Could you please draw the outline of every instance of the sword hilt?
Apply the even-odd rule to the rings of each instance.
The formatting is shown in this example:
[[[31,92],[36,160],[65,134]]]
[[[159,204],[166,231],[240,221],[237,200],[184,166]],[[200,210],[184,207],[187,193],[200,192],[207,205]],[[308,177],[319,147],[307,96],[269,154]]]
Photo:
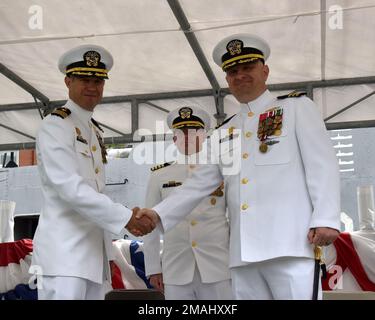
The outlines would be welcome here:
[[[315,260],[316,260],[320,261],[322,258],[323,253],[322,252],[322,247],[320,246],[314,246],[314,252]]]
[[[315,259],[319,264],[322,271],[322,277],[324,280],[327,276],[326,265],[323,259],[323,251],[321,246],[314,246],[314,253]]]

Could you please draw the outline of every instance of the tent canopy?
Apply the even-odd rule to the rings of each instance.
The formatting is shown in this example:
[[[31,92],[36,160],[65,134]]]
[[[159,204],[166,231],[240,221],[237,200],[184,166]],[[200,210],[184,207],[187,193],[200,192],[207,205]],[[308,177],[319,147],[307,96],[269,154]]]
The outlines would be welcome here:
[[[94,117],[105,126],[105,136],[116,142],[131,142],[135,131],[142,128],[142,132],[154,134],[166,132],[166,112],[180,105],[197,104],[206,109],[213,117],[213,123],[238,111],[238,103],[228,92],[225,75],[212,59],[212,51],[217,42],[228,35],[236,33],[254,33],[268,40],[272,54],[267,62],[271,69],[268,84],[278,93],[305,88],[319,106],[323,119],[367,95],[366,99],[328,121],[335,122],[374,120],[375,60],[375,0],[271,0],[267,1],[251,0],[107,0],[74,0],[61,1],[39,0],[1,0],[0,8],[0,148],[32,146],[38,129],[41,119],[39,108],[52,108],[62,104],[67,97],[64,76],[58,71],[57,62],[62,53],[77,45],[90,43],[106,47],[114,56],[114,66],[106,83],[103,103],[96,108]]]

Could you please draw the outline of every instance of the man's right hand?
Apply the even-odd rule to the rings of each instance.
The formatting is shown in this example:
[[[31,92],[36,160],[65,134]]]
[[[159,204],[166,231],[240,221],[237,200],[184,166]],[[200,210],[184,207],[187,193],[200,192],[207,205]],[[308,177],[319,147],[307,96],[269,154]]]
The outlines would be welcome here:
[[[142,208],[144,209],[141,209],[137,212],[136,217],[139,218],[147,217],[153,221],[155,225],[159,222],[160,222],[160,218],[156,211],[151,209],[146,208]]]
[[[155,228],[156,224],[153,219],[152,219],[147,215],[142,215],[138,217],[137,218],[137,214],[140,209],[139,207],[136,207],[132,209],[132,216],[126,226],[125,226],[127,230],[129,230],[133,235],[137,236],[141,236],[145,235],[149,233]]]
[[[156,289],[164,293],[164,286],[162,273],[158,273],[160,274],[154,274],[150,276],[149,280],[151,285]]]

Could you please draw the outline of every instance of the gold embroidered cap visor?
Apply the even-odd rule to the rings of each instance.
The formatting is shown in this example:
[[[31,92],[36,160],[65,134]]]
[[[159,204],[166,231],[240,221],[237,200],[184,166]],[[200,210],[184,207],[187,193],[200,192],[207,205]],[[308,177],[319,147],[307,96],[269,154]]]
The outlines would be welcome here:
[[[178,122],[178,121],[172,125],[172,128],[175,129],[185,128],[190,129],[188,128],[197,129],[201,128],[204,129],[204,125],[201,119],[197,119],[197,121],[184,121]]]
[[[95,77],[103,79],[108,79],[108,71],[112,68],[113,64],[113,57],[107,50],[102,47],[94,45],[83,45],[74,48],[70,50],[63,54],[59,60],[58,65],[60,71],[67,76],[73,75],[77,77]]]
[[[83,67],[75,66],[69,66],[69,69],[66,70],[66,75],[68,76],[73,75],[79,77],[96,77],[104,79],[108,79],[108,73],[107,69],[103,68],[88,68],[84,66]]]
[[[239,64],[246,63],[250,63],[260,59],[266,61],[270,54],[270,48],[266,41],[259,37],[254,35],[248,34],[236,34],[231,36],[230,36],[223,39],[216,45],[213,51],[213,58],[216,64],[222,68],[224,72],[225,71],[230,68]]]

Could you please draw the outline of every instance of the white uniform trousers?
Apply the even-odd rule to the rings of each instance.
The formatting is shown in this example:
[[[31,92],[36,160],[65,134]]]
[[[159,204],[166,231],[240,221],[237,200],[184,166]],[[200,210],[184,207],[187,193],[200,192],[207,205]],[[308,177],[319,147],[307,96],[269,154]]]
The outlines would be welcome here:
[[[243,266],[231,268],[232,284],[234,298],[240,300],[270,300],[274,299],[279,300],[312,300],[315,261],[309,258],[289,257],[282,257],[261,262],[253,263]],[[321,283],[319,281],[319,288],[318,299],[320,300],[322,297]]]
[[[106,280],[101,284],[93,282],[89,280],[77,277],[61,276],[43,276],[39,281],[38,277],[38,286],[41,284],[41,288],[38,288],[38,300],[104,300],[105,294],[113,289],[112,288],[111,284]]]
[[[202,283],[199,271],[196,265],[193,280],[192,282],[184,285],[164,285],[164,294],[166,300],[232,300],[233,298],[231,284],[231,279],[210,283]]]

